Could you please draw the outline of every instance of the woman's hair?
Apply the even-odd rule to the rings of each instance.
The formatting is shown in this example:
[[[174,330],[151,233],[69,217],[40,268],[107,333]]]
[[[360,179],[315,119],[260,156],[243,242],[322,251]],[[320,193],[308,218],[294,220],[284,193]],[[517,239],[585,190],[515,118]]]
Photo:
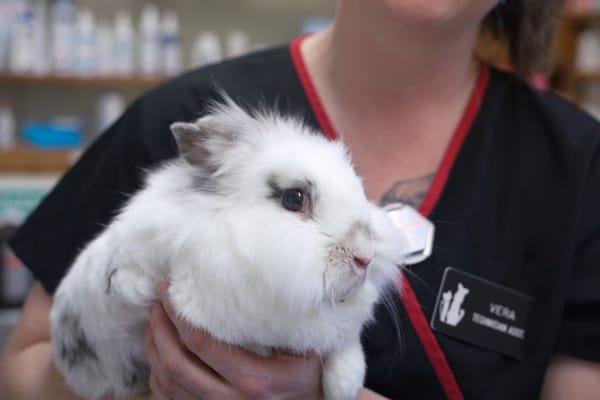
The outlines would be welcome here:
[[[550,53],[554,35],[554,28],[564,2],[563,0],[504,0],[499,2],[486,17],[483,22],[483,30],[491,33],[506,44],[511,64],[518,74],[524,77],[528,77],[534,72],[544,72],[548,67]]]

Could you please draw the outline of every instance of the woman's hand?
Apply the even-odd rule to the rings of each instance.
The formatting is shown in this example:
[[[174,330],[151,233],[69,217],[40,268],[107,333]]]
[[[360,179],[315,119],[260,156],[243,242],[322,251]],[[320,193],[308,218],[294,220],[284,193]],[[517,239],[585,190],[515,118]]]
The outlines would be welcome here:
[[[153,305],[150,312],[149,324],[145,332],[144,342],[146,354],[151,368],[150,387],[155,398],[183,400],[198,399],[210,400],[215,399],[321,399],[321,362],[315,354],[304,357],[283,353],[277,353],[271,357],[264,358],[237,347],[217,341],[205,332],[194,328],[177,317],[167,297],[168,284],[164,281],[157,284],[157,288],[162,304]]]

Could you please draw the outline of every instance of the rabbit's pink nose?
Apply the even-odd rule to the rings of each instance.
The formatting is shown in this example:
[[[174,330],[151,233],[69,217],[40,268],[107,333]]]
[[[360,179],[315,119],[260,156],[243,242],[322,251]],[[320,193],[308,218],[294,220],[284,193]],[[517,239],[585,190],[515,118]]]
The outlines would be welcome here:
[[[360,268],[364,268],[366,269],[372,260],[372,258],[370,258],[359,256],[354,256],[353,259],[353,261],[356,267]]]

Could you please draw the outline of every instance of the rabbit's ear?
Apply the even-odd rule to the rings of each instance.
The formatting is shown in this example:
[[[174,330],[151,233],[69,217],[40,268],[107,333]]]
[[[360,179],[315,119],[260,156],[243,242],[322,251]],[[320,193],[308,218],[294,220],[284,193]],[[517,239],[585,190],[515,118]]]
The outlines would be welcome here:
[[[193,123],[181,122],[176,122],[170,126],[171,131],[176,141],[180,153],[187,162],[194,166],[209,167],[216,168],[215,161],[216,157],[233,144],[237,136],[230,127],[220,124],[218,119],[211,115],[199,119]]]

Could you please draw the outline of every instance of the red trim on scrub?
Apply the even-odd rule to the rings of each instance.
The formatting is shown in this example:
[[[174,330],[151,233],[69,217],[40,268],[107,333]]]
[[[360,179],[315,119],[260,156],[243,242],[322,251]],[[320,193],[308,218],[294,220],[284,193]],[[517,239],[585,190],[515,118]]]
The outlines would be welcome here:
[[[429,216],[442,193],[448,178],[450,171],[466,137],[474,121],[483,100],[489,79],[489,68],[484,65],[480,70],[478,77],[465,110],[449,144],[432,183],[419,209],[420,213],[425,216]]]
[[[298,76],[313,112],[321,129],[327,137],[333,140],[337,140],[339,136],[332,124],[323,106],[320,98],[315,88],[302,56],[300,47],[302,40],[307,36],[298,36],[290,43],[290,53]]]
[[[410,320],[440,383],[448,399],[455,400],[462,400],[464,397],[454,375],[421,307],[408,279],[404,275],[402,280],[396,286]],[[425,216],[429,216],[442,193],[451,169],[480,108],[489,80],[489,69],[485,64],[481,69],[467,106],[442,159],[430,188],[419,209],[420,213]],[[326,112],[309,74],[303,59],[300,46],[305,36],[294,38],[290,45],[290,53],[298,76],[313,111],[321,128],[327,137],[334,140],[340,138]]]

